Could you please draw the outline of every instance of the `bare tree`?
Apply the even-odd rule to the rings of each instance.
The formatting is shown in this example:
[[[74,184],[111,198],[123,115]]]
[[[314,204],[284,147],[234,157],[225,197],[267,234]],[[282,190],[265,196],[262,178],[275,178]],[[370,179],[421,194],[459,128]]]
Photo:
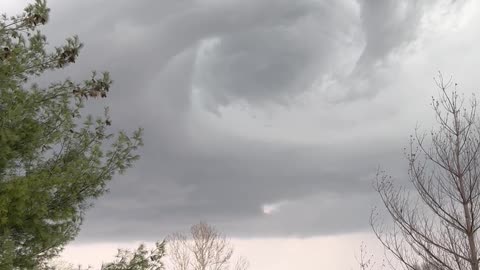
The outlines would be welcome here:
[[[248,263],[244,258],[240,258],[236,263],[231,262],[234,250],[228,239],[224,235],[217,231],[214,227],[202,222],[191,227],[190,234],[190,238],[181,233],[175,233],[167,237],[168,249],[168,255],[171,266],[174,270],[225,270],[229,269],[240,270],[244,270],[248,268]]]
[[[233,270],[245,270],[249,268],[249,263],[247,259],[243,257],[240,257],[236,262],[234,267]]]
[[[369,252],[368,252],[366,244],[362,242],[360,246],[360,253],[357,257],[356,255],[355,258],[358,264],[359,268],[359,270],[365,270],[384,269],[385,265],[383,260],[380,264],[375,260],[375,255]]]
[[[186,270],[190,269],[191,260],[190,247],[187,237],[183,234],[179,233],[174,233],[167,238],[169,251],[169,257],[172,263],[173,270]]]
[[[479,270],[478,238],[480,201],[480,165],[479,161],[480,137],[480,129],[476,118],[477,101],[474,96],[468,101],[456,92],[457,84],[453,84],[451,79],[445,83],[441,74],[435,81],[440,90],[438,99],[432,98],[432,105],[438,125],[428,136],[417,131],[411,136],[410,147],[405,151],[409,164],[409,178],[415,189],[395,186],[391,177],[380,170],[377,175],[375,186],[387,210],[393,221],[391,225],[379,221],[378,212],[374,211],[371,217],[371,224],[374,232],[386,249],[407,269],[415,270],[419,269]]]

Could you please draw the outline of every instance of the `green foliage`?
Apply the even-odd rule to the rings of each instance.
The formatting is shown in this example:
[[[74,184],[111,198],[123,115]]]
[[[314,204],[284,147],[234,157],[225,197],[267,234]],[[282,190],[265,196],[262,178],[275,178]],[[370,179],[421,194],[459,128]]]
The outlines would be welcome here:
[[[154,248],[148,250],[144,244],[140,244],[138,248],[134,250],[119,249],[113,261],[108,263],[104,263],[99,270],[164,270],[164,264],[162,260],[165,257],[166,241],[156,243]],[[84,267],[81,265],[75,266],[69,263],[62,261],[54,261],[45,265],[42,269],[45,270],[94,270],[93,266]]]
[[[159,270],[164,269],[164,265],[162,259],[165,255],[165,241],[161,242],[157,242],[155,248],[148,250],[142,243],[137,249],[133,251],[119,249],[118,253],[114,262],[108,263],[102,266],[101,270]]]
[[[112,122],[106,109],[104,115],[96,117],[82,114],[83,105],[95,98],[106,98],[112,83],[108,73],[98,74],[94,72],[89,79],[79,83],[68,80],[51,83],[48,87],[42,88],[32,82],[47,71],[60,69],[75,62],[82,46],[77,37],[68,38],[64,46],[55,48],[52,53],[46,51],[47,39],[37,28],[48,22],[49,11],[44,0],[38,0],[26,8],[22,14],[12,17],[4,15],[0,18],[0,269],[36,269],[47,260],[58,254],[62,247],[76,236],[86,210],[94,199],[106,192],[106,185],[116,172],[122,173],[138,159],[136,151],[142,144],[140,128],[128,137],[123,131],[117,134],[107,131]]]

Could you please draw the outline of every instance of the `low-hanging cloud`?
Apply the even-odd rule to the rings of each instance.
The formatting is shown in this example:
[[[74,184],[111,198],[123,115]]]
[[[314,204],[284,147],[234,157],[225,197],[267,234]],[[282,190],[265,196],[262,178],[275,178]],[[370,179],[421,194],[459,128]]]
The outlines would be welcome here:
[[[124,0],[99,2],[90,0],[67,4],[59,0],[51,0],[52,21],[46,29],[54,44],[70,34],[78,33],[85,46],[78,63],[63,74],[76,79],[88,76],[91,68],[111,70],[115,83],[106,105],[110,105],[115,128],[132,129],[140,125],[145,128],[145,143],[139,163],[124,176],[116,177],[110,185],[111,192],[101,199],[88,213],[80,239],[86,241],[151,239],[201,220],[217,224],[228,233],[239,236],[312,235],[357,231],[367,228],[367,216],[374,199],[370,183],[379,162],[397,172],[404,169],[401,150],[403,133],[393,134],[389,130],[411,123],[399,116],[396,95],[390,98],[380,97],[382,93],[393,93],[400,88],[388,86],[389,90],[382,91],[394,76],[385,71],[385,66],[396,66],[388,57],[417,40],[419,23],[427,10],[410,1],[244,0],[174,0],[141,2]],[[253,136],[227,133],[228,126],[240,125],[240,121],[222,122],[221,109],[243,101],[260,111],[272,104],[302,111],[301,105],[292,106],[296,98],[308,92],[319,93],[325,107],[318,106],[323,116],[321,123],[314,114],[307,120],[327,135],[316,143],[306,143],[294,138],[290,141],[257,139],[254,129],[244,132]],[[194,90],[208,102],[202,110],[216,111],[223,126],[206,126],[192,106]],[[263,206],[280,204],[277,210],[266,216]],[[379,119],[385,127],[372,129],[366,127]],[[285,133],[293,128],[288,122],[283,124]],[[379,97],[377,103],[364,100]],[[355,110],[373,110],[364,114]]]

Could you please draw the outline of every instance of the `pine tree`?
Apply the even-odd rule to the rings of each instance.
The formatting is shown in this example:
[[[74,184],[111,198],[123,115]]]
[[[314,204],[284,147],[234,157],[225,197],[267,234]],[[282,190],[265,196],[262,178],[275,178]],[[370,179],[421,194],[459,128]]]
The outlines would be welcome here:
[[[85,212],[94,199],[106,192],[106,185],[116,172],[122,173],[138,159],[137,150],[142,144],[140,128],[129,135],[123,132],[114,133],[108,130],[112,122],[106,108],[104,116],[85,115],[83,107],[86,103],[107,97],[112,83],[108,73],[98,74],[94,72],[90,78],[82,82],[75,82],[69,79],[52,83],[47,87],[39,87],[34,82],[48,71],[58,70],[76,62],[82,45],[77,37],[68,38],[63,46],[47,51],[47,39],[37,27],[48,23],[49,13],[45,0],[38,0],[25,8],[22,14],[12,17],[0,16],[0,269],[37,269],[46,261],[58,254],[62,247],[77,236]]]

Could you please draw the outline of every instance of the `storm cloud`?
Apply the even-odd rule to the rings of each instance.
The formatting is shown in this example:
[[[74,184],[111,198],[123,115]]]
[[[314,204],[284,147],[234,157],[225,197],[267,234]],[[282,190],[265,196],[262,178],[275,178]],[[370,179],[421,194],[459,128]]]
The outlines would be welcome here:
[[[379,164],[400,178],[404,177],[406,164],[401,152],[417,120],[418,105],[426,105],[431,92],[421,92],[414,88],[431,85],[428,79],[420,85],[398,80],[396,75],[405,68],[400,60],[413,54],[433,11],[452,10],[462,12],[463,1],[400,1],[242,0],[87,1],[69,2],[51,0],[51,21],[45,29],[54,45],[71,34],[78,34],[85,46],[78,64],[55,76],[68,76],[78,79],[88,76],[91,69],[109,70],[114,78],[114,88],[108,101],[91,107],[110,105],[115,127],[130,130],[141,125],[145,130],[145,143],[139,163],[125,175],[116,177],[110,184],[110,193],[100,199],[88,212],[79,240],[84,241],[153,239],[201,220],[213,223],[231,235],[244,237],[297,235],[306,236],[361,231],[367,229],[369,212],[377,200],[370,185]],[[429,69],[420,75],[431,79],[437,69]],[[427,93],[409,104],[411,93]],[[405,73],[404,79],[418,79],[417,75]]]

